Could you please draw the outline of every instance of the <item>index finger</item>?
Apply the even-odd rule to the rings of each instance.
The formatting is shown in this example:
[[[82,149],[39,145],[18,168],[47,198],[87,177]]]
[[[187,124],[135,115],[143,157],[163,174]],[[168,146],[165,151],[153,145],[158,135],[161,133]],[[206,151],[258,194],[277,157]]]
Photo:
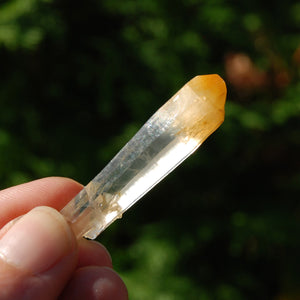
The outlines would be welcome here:
[[[59,210],[63,208],[83,187],[82,185],[71,179],[59,177],[48,177],[23,184],[0,191],[0,228],[6,224],[6,223],[15,218],[26,213],[37,206],[49,206]]]

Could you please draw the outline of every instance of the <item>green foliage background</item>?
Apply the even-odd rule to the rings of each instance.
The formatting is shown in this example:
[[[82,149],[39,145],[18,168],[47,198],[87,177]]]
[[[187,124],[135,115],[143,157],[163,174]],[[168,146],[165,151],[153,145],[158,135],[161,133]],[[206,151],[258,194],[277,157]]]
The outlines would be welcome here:
[[[298,1],[276,1],[174,0],[90,0],[86,1],[54,0],[1,0],[0,8],[0,188],[47,176],[69,176],[85,184],[96,175],[147,119],[159,107],[187,81],[197,74],[218,73],[228,82],[228,95],[225,123],[194,155],[100,236],[99,240],[105,244],[111,252],[116,270],[120,272],[129,289],[130,299],[153,299],[162,300],[189,299],[218,300],[261,299],[299,299],[299,249],[299,197],[300,175],[299,171],[300,55],[300,5]],[[242,53],[245,61],[251,60],[253,67],[243,82],[230,60],[237,53]],[[264,79],[257,83],[250,83],[259,79],[262,73]]]

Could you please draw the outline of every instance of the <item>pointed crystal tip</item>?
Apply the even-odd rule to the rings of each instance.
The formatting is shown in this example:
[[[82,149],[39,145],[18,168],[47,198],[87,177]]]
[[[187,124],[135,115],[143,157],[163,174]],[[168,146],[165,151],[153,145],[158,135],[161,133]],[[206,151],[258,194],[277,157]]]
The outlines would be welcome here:
[[[218,75],[213,74],[209,75],[196,76],[191,80],[180,90],[174,96],[170,104],[167,104],[168,110],[176,112],[176,118],[178,126],[181,127],[179,134],[182,134],[190,139],[198,140],[199,145],[223,123],[225,113],[224,109],[226,96],[226,85],[222,78]],[[176,107],[172,108],[172,103],[176,103]]]
[[[215,74],[211,74],[209,75],[201,75],[197,76],[190,80],[187,84],[197,95],[200,99],[204,99],[211,103],[216,109],[224,110],[226,95],[227,90],[226,85],[223,79],[219,75]]]

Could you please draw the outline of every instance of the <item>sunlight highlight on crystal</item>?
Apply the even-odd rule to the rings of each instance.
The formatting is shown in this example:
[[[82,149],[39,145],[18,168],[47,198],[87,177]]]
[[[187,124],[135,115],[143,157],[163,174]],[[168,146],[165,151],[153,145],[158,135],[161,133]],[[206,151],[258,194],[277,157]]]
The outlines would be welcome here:
[[[150,118],[136,134],[121,150],[113,159],[80,193],[63,208],[61,212],[71,225],[78,238],[83,236],[94,239],[115,220],[120,217],[129,208],[200,146],[204,140],[220,126],[224,120],[224,108],[226,96],[226,87],[224,81],[217,75],[204,75],[195,77],[183,87]]]

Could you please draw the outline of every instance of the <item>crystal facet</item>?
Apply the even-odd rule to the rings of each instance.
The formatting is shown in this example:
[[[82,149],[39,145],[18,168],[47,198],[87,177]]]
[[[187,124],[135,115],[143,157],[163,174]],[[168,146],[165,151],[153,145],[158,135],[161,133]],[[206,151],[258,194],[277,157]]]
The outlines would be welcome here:
[[[226,87],[224,81],[217,75],[204,75],[195,77],[184,86],[150,118],[136,134],[121,150],[103,170],[72,200],[63,208],[61,212],[71,225],[78,238],[83,236],[93,239],[116,219],[121,217],[123,213],[200,146],[204,140],[220,126],[224,119],[224,108],[226,96]]]

